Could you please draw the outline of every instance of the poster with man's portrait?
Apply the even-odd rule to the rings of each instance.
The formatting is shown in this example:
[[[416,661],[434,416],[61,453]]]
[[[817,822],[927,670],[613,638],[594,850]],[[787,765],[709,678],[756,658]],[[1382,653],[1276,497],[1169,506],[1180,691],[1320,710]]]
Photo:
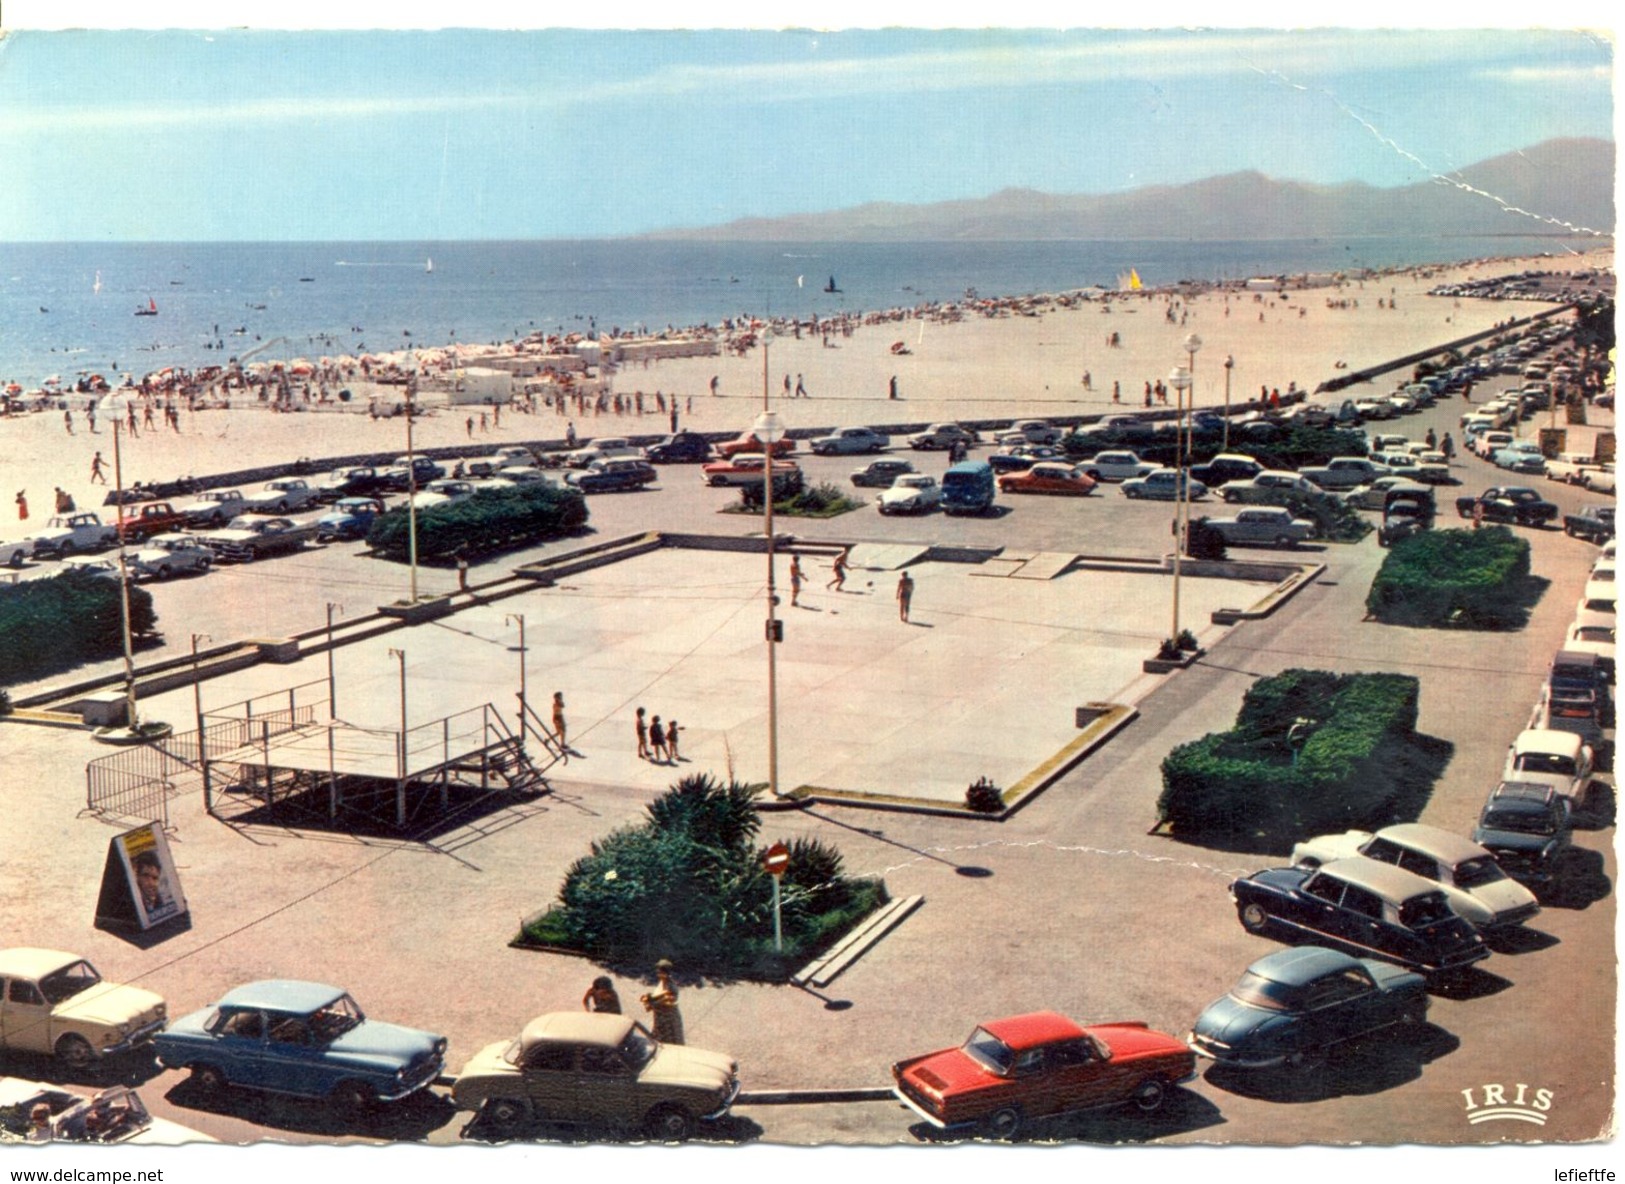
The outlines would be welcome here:
[[[163,830],[157,823],[149,823],[114,838],[112,845],[124,873],[134,911],[134,922],[144,931],[187,913],[187,905]]]

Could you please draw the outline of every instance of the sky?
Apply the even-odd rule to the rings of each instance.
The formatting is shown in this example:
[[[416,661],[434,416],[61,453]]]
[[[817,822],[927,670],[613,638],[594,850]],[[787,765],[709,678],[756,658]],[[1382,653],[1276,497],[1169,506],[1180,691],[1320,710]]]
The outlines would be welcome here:
[[[1307,182],[1406,185],[1556,136],[1613,136],[1613,45],[1597,32],[1507,28],[1390,30],[921,28],[846,29],[400,29],[228,28],[217,6],[171,19],[192,29],[12,28],[0,45],[0,240],[512,239],[616,236],[885,201],[915,203],[984,196],[1011,186],[1058,193],[1107,193],[1246,170]]]

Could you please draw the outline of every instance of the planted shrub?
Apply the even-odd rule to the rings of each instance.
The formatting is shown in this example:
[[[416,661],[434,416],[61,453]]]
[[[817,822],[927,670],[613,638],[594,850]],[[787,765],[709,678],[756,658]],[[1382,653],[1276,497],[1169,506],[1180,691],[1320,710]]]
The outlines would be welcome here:
[[[0,589],[0,681],[14,683],[34,679],[90,661],[114,657],[123,651],[119,581],[71,570],[49,579],[32,580]],[[131,633],[139,639],[155,632],[157,619],[148,590],[134,585],[129,590]]]
[[[1223,534],[1209,525],[1208,519],[1204,516],[1191,521],[1187,524],[1184,554],[1192,559],[1219,561],[1226,557],[1226,543]]]
[[[1428,530],[1399,541],[1389,549],[1367,595],[1367,612],[1383,622],[1417,626],[1501,629],[1521,625],[1527,610],[1527,584],[1530,572],[1530,546],[1504,525],[1475,530]]]
[[[994,813],[1004,810],[1004,803],[1000,789],[987,778],[983,776],[969,786],[966,792],[966,806],[975,812]]]
[[[417,523],[417,549],[419,557],[430,561],[449,559],[456,555],[474,555],[518,548],[571,533],[586,524],[588,517],[586,501],[579,491],[535,483],[512,488],[486,489],[469,498],[419,511]],[[384,558],[406,560],[410,544],[407,511],[401,507],[375,519],[366,538],[369,547]]]
[[[1248,691],[1233,728],[1175,748],[1162,763],[1163,790],[1158,803],[1159,819],[1178,834],[1223,836],[1266,834],[1288,839],[1363,825],[1380,825],[1398,797],[1417,718],[1419,683],[1414,677],[1392,674],[1340,675],[1322,671],[1291,670],[1259,681]]]
[[[790,864],[779,886],[785,951],[773,951],[772,881],[761,864],[764,851],[756,841],[762,821],[752,799],[761,787],[697,775],[686,777],[648,807],[648,821],[611,832],[568,869],[556,904],[524,930],[526,939],[575,949],[606,962],[645,966],[663,956],[700,971],[777,977],[820,951],[886,899],[884,884],[879,881],[846,878],[837,850],[815,840],[797,839],[790,844]]]

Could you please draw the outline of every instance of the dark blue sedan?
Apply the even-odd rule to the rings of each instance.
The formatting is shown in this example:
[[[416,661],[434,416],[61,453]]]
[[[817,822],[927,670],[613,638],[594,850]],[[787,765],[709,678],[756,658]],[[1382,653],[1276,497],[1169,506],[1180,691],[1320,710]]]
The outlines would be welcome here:
[[[1304,1067],[1315,1065],[1329,1047],[1393,1025],[1424,1022],[1429,1007],[1424,976],[1395,966],[1315,946],[1280,950],[1251,964],[1228,994],[1207,1006],[1186,1038],[1196,1053],[1221,1065],[1239,1068]]]
[[[194,1084],[211,1093],[231,1085],[304,1097],[330,1099],[350,1109],[363,1109],[375,1102],[397,1100],[428,1086],[442,1073],[447,1040],[438,1034],[367,1019],[355,1001],[342,989],[322,984],[289,980],[269,980],[243,985],[224,995],[218,1003],[177,1020],[153,1042],[163,1067],[189,1070]]]

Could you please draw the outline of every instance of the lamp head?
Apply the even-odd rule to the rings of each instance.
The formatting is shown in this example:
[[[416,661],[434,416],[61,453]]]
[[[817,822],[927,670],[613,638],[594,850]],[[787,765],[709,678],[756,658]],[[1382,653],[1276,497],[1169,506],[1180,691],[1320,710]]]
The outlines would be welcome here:
[[[1201,349],[1203,342],[1199,335],[1193,332],[1186,337],[1182,344],[1184,350],[1189,354],[1193,354]]]
[[[1189,388],[1192,384],[1192,372],[1186,367],[1181,365],[1174,368],[1170,371],[1167,382],[1177,390],[1182,391]]]
[[[786,429],[777,412],[769,410],[761,413],[756,419],[752,428],[752,434],[757,438],[770,445],[784,437]]]

